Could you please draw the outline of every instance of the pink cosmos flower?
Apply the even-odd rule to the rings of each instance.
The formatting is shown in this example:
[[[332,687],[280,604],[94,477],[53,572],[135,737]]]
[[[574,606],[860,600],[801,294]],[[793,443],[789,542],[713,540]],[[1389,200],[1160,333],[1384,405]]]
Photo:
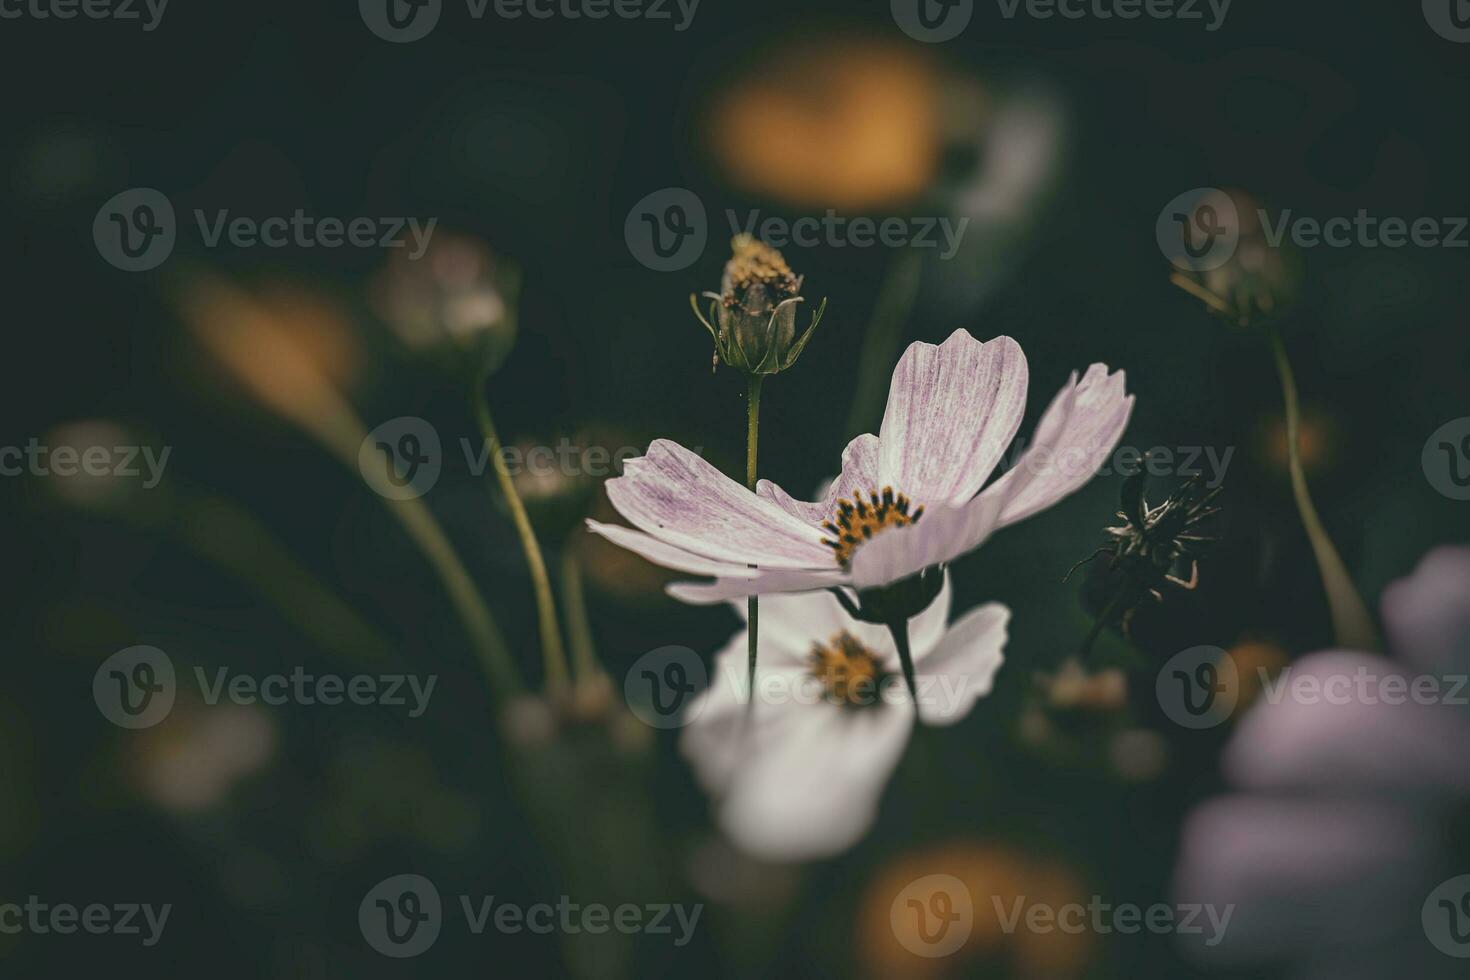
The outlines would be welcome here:
[[[823,501],[800,502],[769,481],[761,481],[754,494],[685,448],[668,440],[653,441],[646,456],[627,461],[622,476],[607,483],[608,498],[634,528],[588,522],[591,529],[656,564],[716,580],[710,584],[678,583],[670,593],[688,602],[710,603],[743,596],[847,587],[861,591],[886,586],[957,558],[979,546],[995,531],[1049,507],[1083,486],[1113,450],[1129,419],[1134,397],[1126,394],[1124,374],[1094,363],[1078,381],[1075,372],[1047,407],[1028,452],[1002,477],[984,486],[1018,431],[1025,409],[1028,373],[1022,348],[1008,336],[982,343],[958,329],[941,345],[913,342],[894,371],[880,433],[857,436],[844,450],[841,472]]]
[[[1202,962],[1233,968],[1279,963],[1293,979],[1371,980],[1393,976],[1429,980],[1464,976],[1470,938],[1465,935],[1470,896],[1435,891],[1435,882],[1464,870],[1444,848],[1456,812],[1470,799],[1470,719],[1461,690],[1470,671],[1470,548],[1444,547],[1427,554],[1412,575],[1387,587],[1380,608],[1394,660],[1353,650],[1314,653],[1295,663],[1278,699],[1257,705],[1242,721],[1224,754],[1225,775],[1236,791],[1207,802],[1191,814],[1184,827],[1175,886],[1180,901],[1237,906],[1225,941],[1213,949],[1192,949]]]

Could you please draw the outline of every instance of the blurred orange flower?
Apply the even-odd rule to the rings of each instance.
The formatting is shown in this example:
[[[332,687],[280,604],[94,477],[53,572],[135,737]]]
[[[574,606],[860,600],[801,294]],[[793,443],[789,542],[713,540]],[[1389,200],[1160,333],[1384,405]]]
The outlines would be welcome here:
[[[1064,864],[1005,845],[979,841],[958,841],[903,855],[885,866],[869,885],[861,903],[856,933],[861,947],[858,958],[871,976],[915,978],[973,976],[986,964],[1006,967],[1006,975],[1023,980],[1066,980],[1086,973],[1094,937],[1088,932],[1034,931],[1021,927],[1006,933],[996,906],[1008,912],[1018,901],[1057,908],[1073,903],[1085,905],[1090,900],[1078,875]],[[923,918],[930,911],[947,915],[960,927],[968,918],[969,932],[931,928],[939,923]]]
[[[795,206],[853,209],[902,203],[921,194],[935,176],[942,147],[941,75],[937,66],[919,49],[876,39],[846,38],[786,44],[757,60],[712,100],[706,121],[710,147],[729,178],[745,190]]]

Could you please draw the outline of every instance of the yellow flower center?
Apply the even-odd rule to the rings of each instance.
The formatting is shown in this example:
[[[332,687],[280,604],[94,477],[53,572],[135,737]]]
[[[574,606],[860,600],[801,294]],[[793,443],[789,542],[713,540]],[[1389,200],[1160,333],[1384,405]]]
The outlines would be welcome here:
[[[910,511],[911,502],[903,493],[895,494],[892,487],[884,487],[881,492],[870,491],[866,500],[862,494],[854,494],[853,500],[839,499],[834,519],[821,525],[832,537],[822,539],[822,543],[832,548],[838,564],[844,568],[848,567],[856,548],[885,528],[903,527],[916,523],[925,511],[922,505]]]
[[[885,674],[874,655],[849,633],[843,631],[830,639],[826,644],[814,644],[810,659],[812,675],[821,681],[831,699],[840,703],[854,705],[869,705],[877,703],[879,685]]]

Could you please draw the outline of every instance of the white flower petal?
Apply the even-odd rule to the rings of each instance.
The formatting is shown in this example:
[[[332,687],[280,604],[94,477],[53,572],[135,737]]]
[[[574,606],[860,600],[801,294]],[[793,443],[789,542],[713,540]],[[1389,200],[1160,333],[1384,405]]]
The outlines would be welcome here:
[[[719,796],[727,790],[739,765],[749,758],[753,743],[749,741],[751,715],[748,709],[746,631],[739,631],[715,657],[709,687],[689,703],[685,716],[692,719],[680,735],[680,750],[689,761],[702,788],[712,795]],[[807,671],[784,646],[768,643],[762,631],[757,682],[794,686]]]
[[[1084,486],[1107,459],[1124,432],[1135,399],[1125,393],[1125,374],[1121,371],[1109,374],[1106,365],[1092,364],[1079,383],[1074,375],[1054,398],[1039,423],[1033,443],[1017,464],[980,495],[1006,499],[999,523],[1004,527],[1049,507]]]
[[[909,621],[909,634],[911,649],[916,662],[934,650],[945,635],[952,604],[951,576],[946,568],[943,573],[943,583],[939,593],[927,608]]]
[[[991,692],[995,675],[1003,664],[1010,610],[998,603],[989,603],[971,610],[954,623],[931,652],[913,651],[920,701],[920,716],[927,725],[952,725],[965,717],[978,699]]]
[[[805,502],[796,500],[771,481],[761,479],[757,484],[757,493],[804,522],[818,526],[832,517],[836,509],[836,501],[843,498],[851,499],[857,492],[868,492],[881,487],[878,474],[879,438],[870,433],[855,437],[843,451],[841,472],[832,482],[823,499],[817,502]]]
[[[871,826],[884,788],[907,743],[912,727],[913,712],[904,705],[884,704],[862,709],[831,705],[764,705],[757,703],[752,758],[736,768],[729,790],[719,805],[719,823],[736,845],[757,858],[774,861],[799,861],[834,856],[855,844]]]
[[[756,574],[757,570],[747,565],[714,560],[689,552],[637,530],[623,526],[606,524],[588,519],[585,525],[592,531],[658,565],[687,573],[716,576],[747,576]]]
[[[677,548],[711,559],[783,569],[825,567],[831,563],[831,551],[820,543],[824,533],[734,482],[697,455],[669,440],[654,440],[647,455],[626,461],[623,476],[607,481],[606,493],[617,510],[637,528]]]
[[[1002,336],[982,344],[963,330],[957,330],[940,346],[915,341],[907,348],[893,374],[880,434],[880,483],[926,504],[967,500],[979,490],[1014,437],[1024,414],[1027,388],[1027,365],[1022,349],[1012,338]]]
[[[1397,657],[1417,669],[1439,675],[1470,673],[1470,548],[1444,546],[1429,552],[1420,562],[1411,576],[1391,583],[1384,591],[1380,605],[1391,648]]]
[[[1002,497],[982,495],[962,505],[947,504],[927,506],[920,520],[909,526],[885,529],[857,547],[850,563],[855,588],[866,589],[887,585],[907,577],[926,567],[950,561],[979,546],[999,526],[999,518],[1005,501]]]
[[[891,640],[886,627],[862,622],[851,618],[830,591],[791,593],[776,593],[760,597],[758,627],[763,650],[768,632],[779,636],[784,644],[799,651],[804,658],[816,643],[825,643],[845,631],[875,653],[891,648]],[[745,601],[734,601],[731,606],[743,619],[747,610]]]
[[[712,583],[677,582],[668,586],[665,591],[676,599],[693,604],[711,604],[747,596],[775,593],[816,591],[847,583],[850,577],[832,562],[829,570],[746,569],[741,573],[732,573],[720,576]]]
[[[1450,707],[1415,703],[1411,696],[1413,678],[1406,678],[1397,690],[1381,687],[1382,679],[1402,673],[1395,662],[1369,654],[1328,652],[1310,655],[1296,662],[1276,683],[1281,683],[1279,701],[1259,704],[1242,721],[1224,756],[1225,770],[1236,784],[1252,789],[1381,792],[1416,798],[1463,794],[1470,790],[1470,761],[1460,748],[1470,739],[1470,722]]]

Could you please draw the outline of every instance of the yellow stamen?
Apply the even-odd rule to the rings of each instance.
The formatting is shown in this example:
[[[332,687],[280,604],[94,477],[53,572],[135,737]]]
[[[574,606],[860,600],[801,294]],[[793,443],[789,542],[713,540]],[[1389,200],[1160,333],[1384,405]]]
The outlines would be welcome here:
[[[832,548],[839,565],[844,568],[848,566],[857,547],[885,528],[908,526],[918,521],[923,513],[923,505],[910,511],[911,503],[904,493],[895,494],[892,487],[885,487],[880,491],[869,491],[866,500],[861,493],[856,493],[851,501],[845,498],[839,499],[834,519],[821,525],[832,537],[823,539],[822,543]]]
[[[823,683],[832,699],[846,704],[861,705],[876,703],[878,688],[884,674],[875,656],[850,634],[844,631],[829,639],[827,644],[814,644],[811,656],[811,673]]]

